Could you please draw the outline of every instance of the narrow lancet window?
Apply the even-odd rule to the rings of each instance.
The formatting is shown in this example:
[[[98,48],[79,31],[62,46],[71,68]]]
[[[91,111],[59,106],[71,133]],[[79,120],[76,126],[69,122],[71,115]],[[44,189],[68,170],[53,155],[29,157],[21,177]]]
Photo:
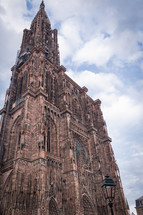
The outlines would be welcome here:
[[[47,151],[50,152],[50,127],[48,127],[47,132]]]
[[[23,76],[20,80],[19,93],[19,97],[21,97],[22,91],[23,80]]]
[[[21,145],[21,132],[19,132],[18,143],[18,149],[20,149]]]

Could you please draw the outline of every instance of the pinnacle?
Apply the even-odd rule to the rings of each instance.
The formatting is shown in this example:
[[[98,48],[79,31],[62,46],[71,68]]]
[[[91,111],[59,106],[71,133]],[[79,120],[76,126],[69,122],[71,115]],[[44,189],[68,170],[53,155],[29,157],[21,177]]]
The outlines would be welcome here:
[[[40,5],[40,9],[44,9],[45,7],[44,1],[42,0],[42,1]]]

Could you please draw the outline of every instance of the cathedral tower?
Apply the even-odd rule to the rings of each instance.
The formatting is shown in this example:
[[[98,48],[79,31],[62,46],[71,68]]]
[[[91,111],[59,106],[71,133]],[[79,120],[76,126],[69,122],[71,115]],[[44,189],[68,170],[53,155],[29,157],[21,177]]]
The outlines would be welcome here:
[[[1,116],[0,133],[0,215],[64,215],[106,215],[111,214],[102,193],[101,184],[106,174],[111,176],[116,184],[116,196],[114,204],[115,215],[127,215],[128,213],[125,201],[118,168],[116,163],[111,145],[111,140],[107,133],[106,124],[103,118],[102,112],[100,107],[101,101],[98,99],[94,101],[87,94],[87,87],[81,87],[65,74],[66,68],[60,65],[57,37],[57,29],[52,30],[50,22],[45,11],[45,6],[43,0],[38,12],[32,22],[30,30],[24,29],[23,38],[20,51],[15,64],[12,68],[12,74],[10,86],[6,93],[6,97],[4,107],[0,112]]]

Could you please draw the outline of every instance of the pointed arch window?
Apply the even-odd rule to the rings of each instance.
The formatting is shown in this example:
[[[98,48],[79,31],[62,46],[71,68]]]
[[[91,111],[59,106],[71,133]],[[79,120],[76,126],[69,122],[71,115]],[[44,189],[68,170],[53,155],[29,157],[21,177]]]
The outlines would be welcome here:
[[[21,132],[19,132],[18,141],[18,149],[20,149],[21,145]]]
[[[50,152],[50,127],[48,125],[47,132],[47,152]]]
[[[49,78],[48,71],[46,74],[46,93],[50,92],[49,91],[49,87],[48,89],[49,83],[48,85]]]
[[[58,207],[56,201],[52,198],[49,203],[49,215],[58,215],[59,214],[58,211]]]
[[[41,84],[43,88],[44,85],[44,75],[42,73],[42,83]]]
[[[28,76],[26,71],[25,80],[25,89],[24,90],[28,89],[27,88],[27,82]]]
[[[46,151],[55,155],[57,155],[58,151],[57,140],[57,129],[56,125],[53,120],[49,117],[48,116],[47,121],[45,136],[45,147]],[[54,112],[52,111],[51,111],[52,113]]]
[[[76,152],[77,162],[78,166],[81,166],[82,164],[86,164],[87,166],[88,162],[88,158],[86,156],[85,150],[81,143],[79,141],[75,136],[74,139],[74,140],[76,144]]]
[[[23,79],[23,78],[22,76],[20,80],[19,91],[19,97],[21,97],[22,91]]]

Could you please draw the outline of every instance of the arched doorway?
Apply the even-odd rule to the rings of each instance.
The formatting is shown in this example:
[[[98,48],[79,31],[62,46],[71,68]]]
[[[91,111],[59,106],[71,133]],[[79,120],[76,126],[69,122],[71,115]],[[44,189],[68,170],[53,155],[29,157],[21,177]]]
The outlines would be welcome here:
[[[89,199],[86,195],[83,195],[83,207],[84,215],[94,215],[94,212],[93,207]]]
[[[58,207],[56,201],[55,202],[54,198],[52,198],[49,203],[49,215],[59,215],[58,211]]]

